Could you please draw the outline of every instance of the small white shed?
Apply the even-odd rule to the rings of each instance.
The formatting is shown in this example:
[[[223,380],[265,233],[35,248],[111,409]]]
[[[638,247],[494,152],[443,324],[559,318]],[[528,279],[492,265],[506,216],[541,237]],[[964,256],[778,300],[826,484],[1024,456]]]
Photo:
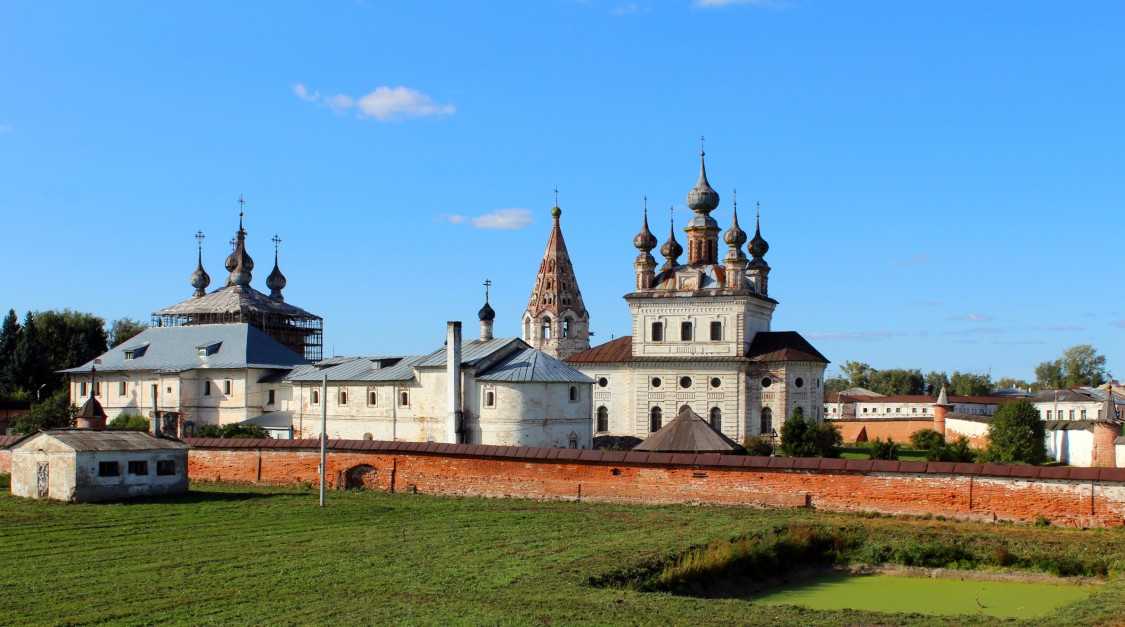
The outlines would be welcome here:
[[[16,496],[72,502],[87,502],[184,493],[188,488],[187,465],[188,446],[177,440],[153,436],[145,432],[81,430],[45,430],[27,437],[11,447],[11,493]]]

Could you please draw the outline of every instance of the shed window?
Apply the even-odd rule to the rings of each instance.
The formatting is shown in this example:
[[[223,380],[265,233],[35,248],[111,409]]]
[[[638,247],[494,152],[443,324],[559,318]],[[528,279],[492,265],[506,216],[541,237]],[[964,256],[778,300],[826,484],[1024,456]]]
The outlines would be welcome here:
[[[119,463],[115,461],[103,461],[99,463],[98,472],[98,476],[103,477],[115,477],[120,476],[120,472]]]
[[[597,410],[596,423],[596,432],[604,432],[608,431],[608,409],[604,406],[599,406]]]
[[[229,396],[232,392],[232,381],[228,379],[224,381],[224,394]]]
[[[570,386],[569,391],[569,400],[572,402],[577,402],[579,397],[578,387],[574,386]]]
[[[495,395],[495,391],[491,390],[485,391],[484,400],[484,406],[490,408],[495,407],[495,402],[496,398]]]
[[[662,322],[653,322],[651,326],[651,337],[652,341],[657,342],[663,341],[664,337],[664,328]]]
[[[680,337],[681,341],[693,341],[693,324],[689,321],[685,321],[681,323],[681,330]]]
[[[206,396],[210,396],[211,394],[211,382],[209,381],[204,381],[203,395]]]
[[[348,392],[346,388],[338,388],[338,405],[347,405],[348,401]]]
[[[722,323],[719,321],[712,321],[710,324],[710,337],[711,341],[722,341]]]
[[[158,460],[156,463],[156,474],[159,476],[171,476],[176,474],[176,465],[174,460]]]
[[[148,465],[147,461],[141,460],[128,461],[128,474],[133,475],[148,475]]]

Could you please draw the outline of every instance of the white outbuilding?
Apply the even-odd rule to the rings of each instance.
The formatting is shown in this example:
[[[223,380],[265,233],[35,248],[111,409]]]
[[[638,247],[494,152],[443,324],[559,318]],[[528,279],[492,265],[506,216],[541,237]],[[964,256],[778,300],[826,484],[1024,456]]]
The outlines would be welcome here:
[[[104,431],[70,429],[43,431],[25,438],[11,447],[11,493],[16,496],[72,502],[90,502],[185,493],[188,487],[187,464],[188,447],[181,441],[133,431]]]

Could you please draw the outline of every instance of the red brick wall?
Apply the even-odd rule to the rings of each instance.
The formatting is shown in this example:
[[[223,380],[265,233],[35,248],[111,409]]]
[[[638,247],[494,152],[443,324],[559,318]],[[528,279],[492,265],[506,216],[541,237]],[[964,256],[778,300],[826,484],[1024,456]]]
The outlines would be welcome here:
[[[845,445],[855,443],[863,430],[866,430],[867,441],[874,441],[877,437],[883,440],[891,439],[899,443],[908,443],[911,435],[921,429],[934,429],[933,420],[908,420],[882,419],[884,420],[830,420],[826,422],[836,425],[840,430]]]
[[[1044,515],[1057,524],[1080,526],[1120,526],[1125,524],[1125,471],[1114,469],[1047,468],[961,464],[677,455],[413,443],[333,441],[327,468],[328,486],[339,487],[347,470],[362,463],[376,468],[374,486],[398,492],[413,491],[432,494],[649,503],[693,503],[759,506],[805,506],[834,511],[874,511],[896,514],[930,514],[971,519],[1029,521]],[[189,475],[193,481],[226,481],[316,485],[318,454],[309,441],[283,444],[264,440],[266,448],[255,448],[250,441],[215,449],[223,444],[212,441],[189,451]]]

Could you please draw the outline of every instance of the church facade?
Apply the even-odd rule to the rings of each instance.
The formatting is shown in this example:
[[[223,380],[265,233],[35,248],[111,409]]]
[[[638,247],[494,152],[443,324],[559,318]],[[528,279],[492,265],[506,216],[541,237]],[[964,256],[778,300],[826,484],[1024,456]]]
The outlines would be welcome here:
[[[568,356],[567,361],[595,380],[592,420],[595,436],[623,436],[642,439],[688,407],[729,438],[739,441],[749,436],[775,437],[785,419],[797,413],[819,420],[823,418],[823,376],[828,360],[796,331],[772,331],[772,317],[778,302],[769,295],[769,266],[764,258],[770,247],[761,234],[759,219],[752,239],[740,227],[735,203],[730,228],[721,236],[727,252],[720,260],[720,227],[711,214],[719,205],[719,196],[707,179],[705,157],[701,152],[699,179],[686,198],[693,215],[686,226],[687,260],[679,261],[684,252],[673,225],[660,251],[665,261],[659,269],[652,253],[658,243],[650,230],[646,210],[640,233],[635,236],[634,289],[624,296],[632,319],[632,334]],[[744,249],[748,239],[749,259]]]

